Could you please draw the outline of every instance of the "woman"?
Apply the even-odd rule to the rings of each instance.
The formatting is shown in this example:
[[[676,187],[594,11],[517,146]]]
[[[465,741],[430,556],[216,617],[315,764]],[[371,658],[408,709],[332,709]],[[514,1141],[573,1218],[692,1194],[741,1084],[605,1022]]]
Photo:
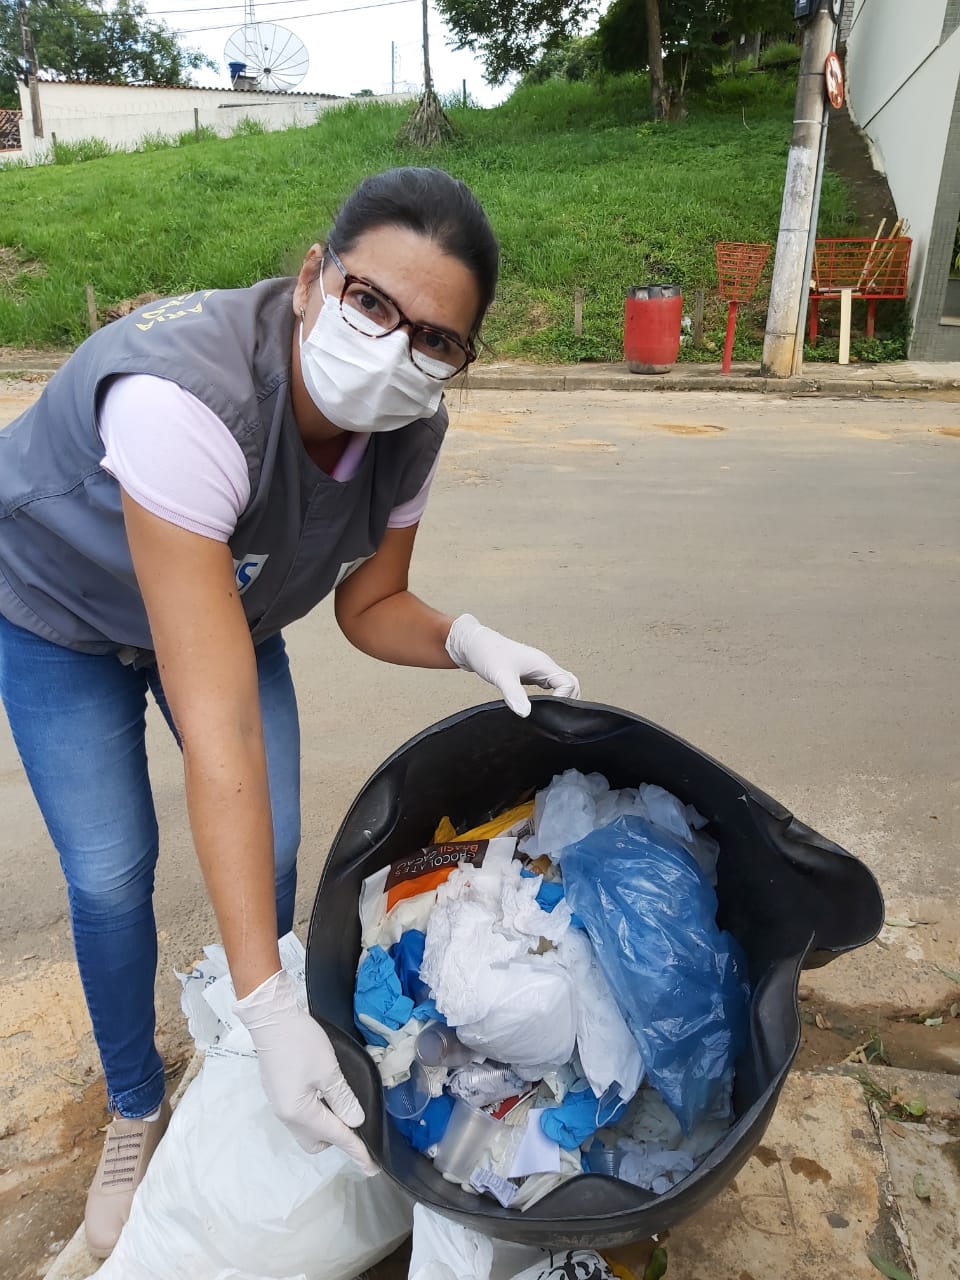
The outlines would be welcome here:
[[[241,1017],[256,1044],[265,1090],[278,1116],[308,1151],[335,1144],[373,1170],[355,1128],[364,1118],[321,1028],[297,1006],[276,942],[292,926],[299,831],[299,747],[297,711],[281,629],[334,591],[337,623],[356,648],[389,663],[473,671],[495,685],[518,715],[530,712],[523,682],[577,697],[578,682],[545,655],[500,636],[466,614],[454,620],[430,608],[406,589],[412,550],[448,419],[441,400],[446,382],[474,359],[478,330],[495,291],[499,250],[485,215],[467,187],[440,171],[407,168],[370,177],[346,200],[324,245],[310,248],[297,280],[267,280],[246,289],[193,294],[148,307],[91,336],[51,381],[40,400],[0,436],[0,689],[15,741],[65,872],[76,953],[114,1115],[85,1213],[88,1244],[101,1256],[112,1248],[168,1118],[162,1063],[154,1044],[156,943],[152,896],[158,836],[144,747],[145,693],[152,692],[181,745],[192,835],[229,960]]]

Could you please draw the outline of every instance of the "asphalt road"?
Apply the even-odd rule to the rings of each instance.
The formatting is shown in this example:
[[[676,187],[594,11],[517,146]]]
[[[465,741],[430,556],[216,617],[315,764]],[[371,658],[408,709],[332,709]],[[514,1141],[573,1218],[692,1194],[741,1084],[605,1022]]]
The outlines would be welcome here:
[[[668,726],[754,781],[812,825],[867,860],[882,882],[891,912],[924,924],[884,930],[884,943],[820,972],[815,980],[850,1001],[919,1001],[940,982],[934,961],[958,968],[960,805],[957,647],[960,634],[960,404],[928,401],[779,400],[771,395],[490,392],[475,392],[458,407],[415,557],[413,588],[440,608],[469,611],[515,637],[539,644],[580,675],[585,697],[628,707]],[[469,675],[400,670],[378,665],[348,647],[325,606],[287,633],[302,710],[304,837],[297,919],[304,925],[332,833],[366,776],[402,741],[454,709],[487,699],[486,687]],[[0,1062],[0,1094],[14,1103],[23,1080],[60,1052],[89,1067],[93,1048],[71,980],[69,933],[60,870],[0,716],[0,991],[18,989],[28,1037],[32,1000],[39,1018],[52,985],[69,1005],[70,1043],[48,1036]],[[183,1038],[171,966],[184,967],[216,934],[188,837],[178,751],[154,710],[149,753],[163,841],[156,899],[161,945],[160,1018],[172,1041]],[[0,396],[0,423],[10,420],[25,401]]]

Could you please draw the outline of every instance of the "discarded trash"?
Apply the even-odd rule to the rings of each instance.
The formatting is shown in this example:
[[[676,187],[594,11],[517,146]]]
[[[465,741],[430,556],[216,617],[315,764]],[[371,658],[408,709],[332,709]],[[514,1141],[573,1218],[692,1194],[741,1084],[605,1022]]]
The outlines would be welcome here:
[[[601,774],[584,775],[575,770],[567,770],[536,796],[533,835],[520,842],[521,851],[531,857],[546,855],[556,860],[565,848],[578,842],[594,830],[608,825],[619,817],[632,816],[643,818],[659,829],[678,838],[693,856],[711,884],[716,885],[716,866],[719,848],[715,840],[700,831],[708,822],[692,805],[685,806],[664,788],[647,784],[618,791],[612,790]]]
[[[643,1065],[639,1049],[616,1002],[586,934],[580,929],[571,929],[560,942],[559,952],[579,991],[591,991],[591,998],[578,1000],[577,1048],[583,1072],[595,1094],[600,1097],[615,1083],[622,1100],[628,1101],[635,1095],[643,1077]]]
[[[475,1056],[473,1050],[461,1043],[454,1031],[444,1025],[431,1025],[421,1030],[417,1038],[416,1053],[419,1061],[429,1068],[441,1066],[449,1070],[463,1066],[472,1061]]]
[[[476,1169],[490,1165],[502,1151],[502,1146],[507,1136],[502,1122],[458,1099],[454,1105],[446,1131],[439,1143],[434,1163],[448,1181],[469,1185],[473,1173]],[[494,1152],[499,1142],[501,1150]]]
[[[594,1170],[662,1195],[690,1173],[730,1127],[733,1062],[744,1039],[749,994],[738,947],[716,924],[715,876],[718,846],[703,830],[704,817],[662,788],[648,785],[614,791],[603,776],[569,770],[523,805],[459,837],[447,818],[436,828],[441,841],[376,872],[361,887],[362,944],[354,1001],[356,1019],[381,1074],[387,1111],[414,1148],[431,1156],[440,1174],[469,1193],[490,1195],[503,1207],[523,1213],[566,1179]]]
[[[413,1062],[407,1079],[384,1090],[384,1101],[388,1114],[399,1120],[408,1121],[417,1119],[425,1110],[431,1098],[429,1081],[421,1063]]]

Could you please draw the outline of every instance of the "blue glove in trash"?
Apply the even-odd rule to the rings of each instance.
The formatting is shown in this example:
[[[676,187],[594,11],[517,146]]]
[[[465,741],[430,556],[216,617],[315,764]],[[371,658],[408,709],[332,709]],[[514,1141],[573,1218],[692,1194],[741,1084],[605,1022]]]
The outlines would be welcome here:
[[[550,914],[564,897],[564,889],[562,884],[543,879],[536,896],[536,902],[544,912]],[[526,868],[521,868],[521,878],[537,878],[538,874]]]
[[[438,1010],[433,999],[427,999],[416,1005],[413,1011],[413,1018],[420,1022],[438,1022],[447,1026],[446,1017]]]
[[[447,1129],[454,1105],[454,1099],[443,1093],[429,1102],[423,1112],[417,1118],[404,1120],[391,1116],[392,1122],[412,1147],[418,1152],[422,1152],[439,1143]]]
[[[735,939],[716,925],[717,896],[691,854],[676,838],[633,815],[596,830],[561,852],[560,861],[567,901],[587,930],[598,962],[639,1049],[649,1082],[660,1092],[687,1135],[702,1119],[728,1117],[735,1061],[747,1040],[749,998],[745,960]]]
[[[354,1000],[355,1023],[368,1044],[384,1046],[388,1042],[359,1021],[359,1015],[363,1014],[392,1029],[403,1027],[410,1019],[413,1013],[413,1001],[403,994],[400,982],[392,959],[382,947],[373,946],[358,970]]]
[[[419,930],[406,930],[397,943],[390,946],[389,953],[394,963],[403,994],[417,1003],[429,993],[420,977],[420,969],[423,962],[426,934]]]
[[[601,1126],[598,1120],[598,1100],[590,1087],[575,1093],[569,1093],[561,1104],[555,1107],[545,1108],[539,1112],[541,1128],[545,1136],[554,1141],[566,1150],[574,1150],[595,1133]]]

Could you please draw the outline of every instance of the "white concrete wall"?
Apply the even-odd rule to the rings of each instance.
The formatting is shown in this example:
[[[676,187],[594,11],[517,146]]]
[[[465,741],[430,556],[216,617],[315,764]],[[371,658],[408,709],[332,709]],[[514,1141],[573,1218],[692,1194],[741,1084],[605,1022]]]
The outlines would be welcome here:
[[[410,94],[358,99],[306,94],[282,94],[214,89],[145,87],[75,84],[45,81],[39,85],[44,138],[33,138],[28,91],[24,85],[19,86],[22,112],[21,131],[24,157],[31,163],[44,159],[51,147],[53,134],[59,142],[75,142],[92,138],[100,139],[119,149],[134,150],[145,137],[160,135],[175,139],[180,134],[194,129],[194,110],[198,109],[200,126],[212,127],[220,136],[230,136],[244,116],[261,122],[268,131],[310,125],[325,110],[341,106],[346,102],[405,101]]]
[[[908,218],[914,243],[911,265],[911,315],[916,313],[927,247],[930,241],[947,140],[960,71],[960,29],[952,34],[941,47],[940,41],[948,0],[856,0],[847,50],[848,100],[851,114],[872,142],[875,159],[885,172],[899,215]]]

